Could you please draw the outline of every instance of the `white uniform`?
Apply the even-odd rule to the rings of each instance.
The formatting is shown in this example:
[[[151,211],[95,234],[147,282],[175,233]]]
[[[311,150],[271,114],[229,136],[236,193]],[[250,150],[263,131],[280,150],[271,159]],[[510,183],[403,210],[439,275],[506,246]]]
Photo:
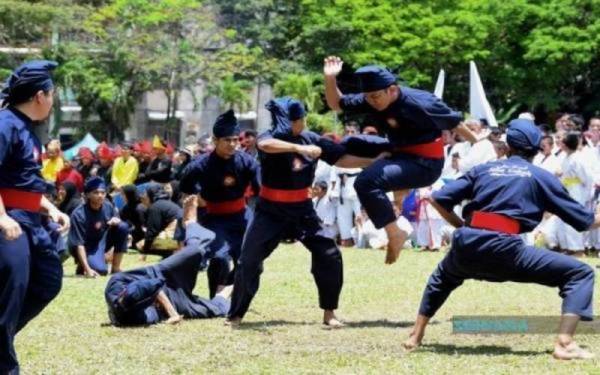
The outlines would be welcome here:
[[[472,145],[468,142],[459,142],[450,147],[450,145],[444,145],[444,152],[445,156],[444,165],[441,176],[443,178],[450,178],[454,179],[459,173],[459,171],[452,168],[452,155],[456,153],[461,159],[465,157]]]
[[[553,248],[558,246],[558,232],[562,225],[557,217],[550,215],[552,216],[545,217],[539,225],[531,232],[523,234],[522,237],[527,245],[533,246],[535,241],[535,233],[541,233],[544,237],[547,247]],[[565,155],[564,151],[559,153],[560,158],[556,155],[560,149],[553,149],[549,155],[545,155],[540,152],[534,158],[532,163],[537,166],[548,171],[556,176],[560,176],[563,157]]]
[[[426,200],[420,199],[417,212],[416,239],[417,246],[424,247],[431,249],[437,249],[441,248],[443,236],[442,229],[446,224],[445,221],[436,209]],[[432,191],[440,189],[443,184],[438,181],[431,187],[419,189],[419,194],[430,194]]]
[[[354,188],[354,183],[358,175],[362,170],[359,168],[347,168],[331,167],[330,180],[332,186],[331,193],[331,197],[337,199],[337,222],[341,240],[347,240],[352,239],[352,229],[354,226],[354,218],[361,213],[360,203]]]
[[[534,158],[532,164],[546,170],[551,173],[555,175],[559,175],[561,166],[560,159],[551,152],[548,156],[540,152]]]
[[[492,143],[487,139],[482,139],[471,146],[471,147],[464,157],[459,160],[459,171],[464,174],[474,167],[491,161],[497,160],[497,155],[494,147]]]
[[[328,183],[329,186],[331,171],[333,167],[321,160],[318,160],[315,172],[315,177],[313,183],[313,184],[317,182],[324,181]]]
[[[364,248],[381,249],[386,247],[388,243],[387,234],[383,228],[377,229],[369,218],[361,226],[353,229],[354,239],[358,248]],[[401,215],[396,222],[401,230],[405,231],[410,236],[413,231],[412,225]],[[408,240],[404,247],[410,246]]]
[[[583,158],[587,165],[586,169],[591,173],[593,177],[592,198],[590,199],[589,208],[595,211],[599,204],[595,186],[600,186],[600,144],[596,145],[597,146],[587,145],[582,150]],[[600,229],[594,229],[587,232],[586,247],[596,249],[600,249]]]
[[[557,159],[560,166],[561,164],[561,168],[563,162],[566,157],[566,152],[561,149],[560,147],[554,146],[553,151],[552,149],[552,153]]]
[[[563,184],[573,199],[585,206],[589,206],[592,197],[593,177],[584,160],[585,156],[581,151],[576,151],[570,155],[566,156],[561,167],[562,171],[561,180]],[[584,234],[577,231],[560,219],[558,227],[557,234],[559,246],[564,250],[581,251],[585,250]]]
[[[323,223],[324,236],[329,238],[336,239],[337,235],[337,227],[335,222],[336,214],[335,203],[330,199],[328,195],[323,196],[325,197],[319,198],[313,198],[313,205],[315,209],[317,215]]]

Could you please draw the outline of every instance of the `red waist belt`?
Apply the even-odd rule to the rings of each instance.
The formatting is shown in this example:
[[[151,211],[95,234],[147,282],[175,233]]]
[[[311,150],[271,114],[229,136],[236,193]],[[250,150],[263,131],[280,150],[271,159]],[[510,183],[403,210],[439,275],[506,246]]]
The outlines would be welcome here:
[[[394,152],[398,152],[411,154],[427,158],[438,159],[444,159],[444,147],[443,142],[441,137],[432,142],[414,145],[406,146],[400,146],[393,149]]]
[[[263,185],[260,191],[259,196],[265,199],[276,202],[289,203],[297,203],[306,201],[310,199],[310,193],[309,188],[306,188],[294,190],[287,190],[275,189],[267,187]]]
[[[520,223],[516,220],[506,216],[494,213],[478,211],[474,211],[472,215],[470,225],[471,227],[485,229],[510,234],[519,234],[520,230]]]
[[[243,197],[238,199],[229,201],[217,202],[206,202],[207,213],[220,215],[227,214],[232,214],[237,213],[244,210],[246,206],[245,200]]]
[[[2,198],[4,206],[8,208],[26,210],[26,211],[39,212],[41,207],[42,194],[35,192],[29,192],[15,189],[5,188],[0,188],[0,195]]]

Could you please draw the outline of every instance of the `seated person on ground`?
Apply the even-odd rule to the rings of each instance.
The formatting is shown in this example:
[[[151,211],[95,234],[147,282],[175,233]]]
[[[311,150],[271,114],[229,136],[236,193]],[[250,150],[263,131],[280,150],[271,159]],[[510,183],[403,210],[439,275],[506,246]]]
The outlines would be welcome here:
[[[127,185],[122,187],[122,190],[125,204],[120,211],[120,218],[130,226],[133,248],[140,241],[144,239],[145,235],[145,227],[147,209],[141,201],[137,189],[135,185]]]
[[[68,241],[69,248],[77,263],[76,273],[88,277],[94,277],[108,274],[108,267],[105,257],[114,247],[114,253],[112,259],[112,273],[119,272],[123,255],[127,249],[127,238],[129,230],[128,225],[120,220],[117,210],[106,198],[106,186],[104,180],[99,177],[92,177],[85,183],[85,202],[76,208],[71,215],[71,226]]]
[[[137,244],[137,248],[142,249],[142,253],[155,253],[167,255],[179,248],[178,244],[174,237],[178,219],[182,218],[182,211],[181,207],[171,201],[171,197],[160,184],[151,183],[146,190],[142,198],[142,202],[148,207],[146,215],[146,231],[144,239]]]

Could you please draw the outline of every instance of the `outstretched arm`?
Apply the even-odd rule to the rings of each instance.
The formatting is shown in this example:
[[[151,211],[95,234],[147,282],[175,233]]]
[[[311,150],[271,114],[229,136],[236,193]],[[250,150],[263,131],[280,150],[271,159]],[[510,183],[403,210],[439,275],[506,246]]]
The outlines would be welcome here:
[[[341,157],[334,165],[341,168],[365,168],[369,166],[373,163],[378,160],[386,157],[390,155],[389,153],[383,151],[378,157],[374,158],[369,158],[356,156],[348,154]]]
[[[274,154],[279,153],[296,153],[304,155],[312,158],[316,158],[320,157],[322,151],[320,147],[312,145],[300,145],[296,144],[273,138],[270,138],[259,141],[257,145],[260,150],[266,153],[270,153]]]
[[[343,61],[338,57],[334,56],[330,56],[324,59],[324,71],[325,93],[327,103],[331,110],[338,112],[341,111],[340,102],[342,95],[341,91],[338,89],[337,84],[336,76],[340,73],[343,65]]]
[[[460,123],[454,130],[455,130],[458,135],[459,135],[465,140],[472,144],[476,143],[480,140],[464,123]]]

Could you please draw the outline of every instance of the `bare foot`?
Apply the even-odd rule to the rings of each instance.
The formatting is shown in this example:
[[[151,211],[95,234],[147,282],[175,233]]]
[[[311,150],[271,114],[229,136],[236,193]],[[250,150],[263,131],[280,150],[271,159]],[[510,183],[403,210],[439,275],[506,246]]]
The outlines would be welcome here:
[[[408,233],[401,229],[395,221],[388,224],[384,227],[386,234],[388,238],[387,251],[385,263],[387,264],[391,264],[395,263],[400,253],[404,246]]]
[[[411,333],[409,337],[402,345],[405,351],[409,352],[413,351],[421,345],[422,337],[423,336],[420,337],[414,333]]]
[[[558,342],[555,344],[555,348],[553,354],[553,358],[561,360],[586,359],[594,359],[596,355],[580,347],[577,343],[574,341],[566,345],[564,345]]]
[[[183,316],[181,315],[176,315],[169,318],[169,319],[164,322],[167,324],[169,324],[174,325],[179,323],[183,320]]]
[[[197,222],[197,217],[198,199],[197,195],[190,195],[184,199],[183,204],[183,223],[185,227],[192,222]]]
[[[354,245],[354,241],[351,239],[347,240],[342,240],[340,241],[340,245],[343,247],[353,247]]]
[[[230,326],[232,329],[239,328],[242,322],[242,318],[236,317],[229,317],[231,318],[227,318],[224,323],[226,326]]]
[[[332,329],[337,329],[345,327],[345,324],[336,317],[334,311],[332,310],[325,310],[323,319],[323,323],[325,327],[325,328]]]
[[[387,251],[386,255],[385,264],[392,264],[396,262],[403,247],[405,241],[405,237],[400,235],[394,235],[388,239]]]

